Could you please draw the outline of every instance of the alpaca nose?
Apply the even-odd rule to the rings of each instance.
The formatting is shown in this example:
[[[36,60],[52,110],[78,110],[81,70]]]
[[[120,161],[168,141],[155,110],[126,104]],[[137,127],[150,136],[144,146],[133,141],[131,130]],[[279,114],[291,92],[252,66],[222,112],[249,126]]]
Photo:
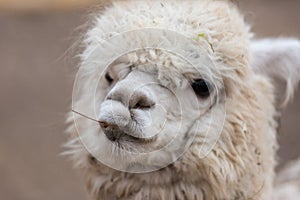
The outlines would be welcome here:
[[[152,108],[155,104],[153,100],[147,93],[139,91],[136,91],[131,97],[129,101],[129,109],[143,109],[143,110]]]
[[[103,132],[109,140],[113,141],[117,141],[124,136],[130,136],[136,138],[147,138],[143,134],[142,130],[143,126],[147,126],[147,122],[151,122],[150,118],[151,116],[149,110],[155,106],[155,102],[152,95],[148,88],[145,87],[133,89],[133,87],[123,87],[123,85],[116,85],[110,92],[107,96],[105,101],[101,104],[100,113],[98,118],[99,124]],[[139,124],[139,120],[142,120],[143,123]]]
[[[144,88],[146,90],[138,89],[133,92],[130,88],[126,87],[119,87],[108,94],[107,98],[108,100],[112,100],[121,102],[121,103],[129,109],[139,109],[143,110],[150,109],[155,106],[155,100],[154,102],[153,98],[150,93]]]

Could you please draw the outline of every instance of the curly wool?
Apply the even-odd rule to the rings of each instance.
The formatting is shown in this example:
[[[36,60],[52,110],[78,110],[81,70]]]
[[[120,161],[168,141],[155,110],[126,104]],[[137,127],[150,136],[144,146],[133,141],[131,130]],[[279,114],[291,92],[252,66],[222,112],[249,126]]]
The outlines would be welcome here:
[[[77,167],[84,171],[87,179],[87,187],[93,199],[152,199],[209,199],[214,200],[251,199],[273,199],[272,194],[275,160],[277,123],[275,119],[277,113],[274,106],[273,86],[265,77],[255,74],[250,69],[250,39],[252,35],[242,16],[234,5],[228,1],[200,0],[202,1],[116,1],[100,15],[95,18],[92,27],[87,33],[84,39],[85,49],[81,55],[81,68],[88,76],[98,71],[102,63],[99,54],[103,56],[109,56],[111,50],[104,49],[101,45],[108,39],[123,32],[145,28],[158,28],[177,32],[188,38],[195,38],[200,34],[206,38],[199,42],[206,48],[208,56],[214,61],[214,66],[220,73],[226,89],[226,117],[222,132],[219,140],[213,149],[205,158],[201,159],[198,151],[203,137],[196,136],[195,141],[185,154],[177,161],[168,167],[155,172],[140,174],[131,174],[111,169],[96,161],[82,146],[73,125],[67,130],[73,139],[66,145]],[[96,80],[86,81],[83,93],[92,84]],[[141,54],[137,54],[131,62],[136,63],[140,62]],[[183,74],[185,69],[178,65],[179,72]],[[221,125],[214,121],[211,126],[216,127]],[[71,114],[67,121],[72,122]],[[141,47],[146,44],[141,41]],[[254,92],[253,88],[257,88]]]

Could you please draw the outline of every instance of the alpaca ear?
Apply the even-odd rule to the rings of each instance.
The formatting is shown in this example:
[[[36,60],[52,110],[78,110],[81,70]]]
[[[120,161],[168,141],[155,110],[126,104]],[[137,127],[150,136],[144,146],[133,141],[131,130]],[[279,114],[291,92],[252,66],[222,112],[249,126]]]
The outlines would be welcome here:
[[[272,82],[275,88],[276,100],[277,105],[281,108],[285,106],[292,97],[295,89],[298,85],[300,78],[300,41],[296,39],[279,38],[277,39],[269,39],[255,40],[251,42],[251,65],[253,68],[254,72],[261,74],[268,77]]]

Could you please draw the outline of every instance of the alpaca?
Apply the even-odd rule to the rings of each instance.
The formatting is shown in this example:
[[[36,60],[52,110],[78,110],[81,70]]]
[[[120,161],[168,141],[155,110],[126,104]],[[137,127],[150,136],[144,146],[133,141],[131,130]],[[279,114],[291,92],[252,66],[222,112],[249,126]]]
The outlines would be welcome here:
[[[92,25],[83,39],[84,49],[80,56],[81,60],[80,67],[74,84],[72,108],[67,120],[70,125],[67,130],[71,139],[66,145],[74,163],[84,174],[87,181],[87,188],[92,199],[150,200],[159,199],[189,199],[210,200],[257,199],[270,200],[283,195],[285,191],[274,190],[277,142],[276,137],[280,112],[291,98],[300,78],[300,42],[296,39],[281,38],[277,39],[253,40],[250,28],[244,21],[236,6],[229,0],[219,1],[210,0],[192,1],[116,1],[109,6],[99,15],[95,17]],[[298,181],[293,177],[285,181],[292,183]]]

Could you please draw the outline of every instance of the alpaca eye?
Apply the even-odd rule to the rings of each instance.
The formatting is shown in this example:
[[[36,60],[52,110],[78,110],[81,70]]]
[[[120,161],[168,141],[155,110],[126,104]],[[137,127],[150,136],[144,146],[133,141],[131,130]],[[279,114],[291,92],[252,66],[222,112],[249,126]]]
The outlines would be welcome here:
[[[114,80],[110,75],[108,72],[105,74],[105,78],[110,85]]]
[[[210,94],[209,88],[208,85],[205,80],[201,79],[198,79],[194,81],[191,86],[192,86],[193,89],[197,96],[200,97],[204,98],[209,96]]]

